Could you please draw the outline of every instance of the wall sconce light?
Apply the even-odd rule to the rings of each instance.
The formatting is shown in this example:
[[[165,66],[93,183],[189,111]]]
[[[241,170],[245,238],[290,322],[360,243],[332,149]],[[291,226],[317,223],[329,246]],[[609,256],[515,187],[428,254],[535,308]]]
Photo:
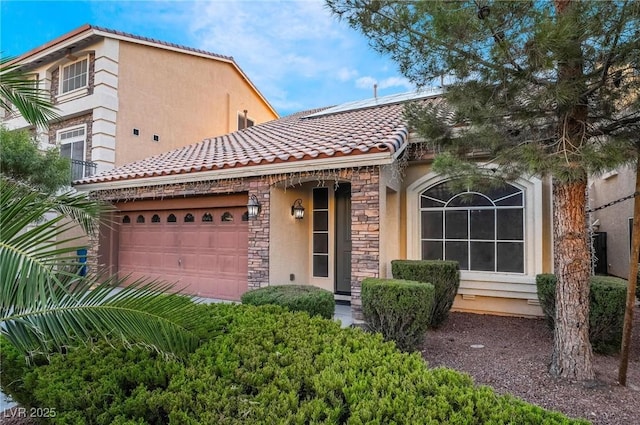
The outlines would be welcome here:
[[[256,196],[252,194],[249,198],[247,206],[248,218],[251,219],[255,219],[260,211],[260,204]]]
[[[295,217],[295,219],[303,219],[304,217],[304,208],[302,205],[302,200],[299,198],[294,201],[294,203],[291,208],[291,215]]]

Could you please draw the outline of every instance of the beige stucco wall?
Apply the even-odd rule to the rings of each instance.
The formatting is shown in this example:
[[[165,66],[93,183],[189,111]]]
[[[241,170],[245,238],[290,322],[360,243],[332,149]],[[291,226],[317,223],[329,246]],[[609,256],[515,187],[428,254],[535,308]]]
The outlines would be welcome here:
[[[309,267],[311,255],[309,242],[311,217],[309,194],[310,189],[297,187],[284,189],[277,187],[272,187],[270,191],[271,203],[269,257],[269,285],[296,284],[310,284],[310,272]],[[305,217],[299,221],[290,215],[290,207],[297,198],[301,198],[305,211]],[[294,274],[294,280],[290,280],[290,274]]]
[[[591,216],[592,224],[595,220],[599,220],[599,231],[607,233],[607,261],[609,274],[624,278],[628,278],[630,254],[629,218],[633,217],[633,199],[629,199],[595,212]],[[632,194],[635,189],[635,169],[631,167],[623,167],[592,181],[589,192],[591,208],[596,208],[611,202]]]
[[[381,169],[380,186],[379,190],[380,194],[380,263],[379,277],[392,278],[391,263],[392,260],[403,258],[403,250],[401,245],[403,229],[401,217],[401,204],[402,180],[398,169],[392,166],[388,166]]]
[[[247,110],[249,116],[256,124],[275,119],[275,115],[239,72],[229,63],[182,53],[120,41],[118,74],[118,120],[116,132],[116,166],[200,141],[204,139],[237,130],[237,114]],[[140,130],[139,137],[132,134],[134,127]],[[160,136],[158,143],[153,140],[153,134]]]

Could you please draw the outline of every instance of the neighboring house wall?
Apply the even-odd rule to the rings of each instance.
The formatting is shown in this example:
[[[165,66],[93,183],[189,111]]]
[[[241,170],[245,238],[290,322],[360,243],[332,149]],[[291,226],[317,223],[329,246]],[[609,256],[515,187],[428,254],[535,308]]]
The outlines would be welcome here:
[[[247,118],[256,125],[277,118],[276,113],[230,58],[220,57],[199,51],[88,26],[84,26],[24,55],[20,60],[26,65],[25,72],[37,80],[40,87],[49,90],[51,99],[60,118],[47,129],[39,129],[36,133],[42,149],[58,144],[57,132],[74,125],[80,120],[87,126],[85,160],[95,162],[99,173],[136,160],[237,130],[238,116],[247,111]],[[2,123],[10,129],[32,128],[15,110],[2,116]],[[134,127],[140,133],[136,136],[132,135]]]
[[[591,213],[591,224],[599,220],[598,232],[606,232],[608,273],[626,279],[628,278],[630,255],[630,223],[629,219],[633,217],[633,211],[634,203],[633,199],[628,199],[605,208]],[[591,182],[589,194],[590,208],[596,208],[630,195],[635,191],[635,167],[622,167],[614,171],[607,173]]]
[[[247,109],[248,117],[258,124],[277,117],[230,63],[129,42],[121,41],[119,51],[118,91],[119,97],[119,113],[117,131],[116,166],[198,142],[206,138],[237,130],[238,120],[237,115]],[[139,135],[132,134],[134,129],[138,129]],[[154,135],[158,136],[155,142]]]

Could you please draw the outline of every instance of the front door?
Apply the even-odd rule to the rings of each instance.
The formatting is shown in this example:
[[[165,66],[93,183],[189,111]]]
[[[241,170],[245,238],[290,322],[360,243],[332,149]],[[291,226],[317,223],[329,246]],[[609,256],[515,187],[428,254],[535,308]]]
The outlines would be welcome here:
[[[351,295],[351,186],[349,183],[341,183],[335,193],[335,209],[336,215],[335,219],[336,227],[335,240],[336,244],[335,249],[335,293],[341,295]]]

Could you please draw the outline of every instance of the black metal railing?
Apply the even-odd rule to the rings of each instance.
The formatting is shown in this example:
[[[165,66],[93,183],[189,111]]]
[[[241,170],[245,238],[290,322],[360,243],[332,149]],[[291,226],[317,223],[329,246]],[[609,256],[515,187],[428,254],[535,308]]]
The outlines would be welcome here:
[[[94,162],[71,159],[71,169],[72,181],[80,180],[81,179],[92,176],[96,173],[97,168],[97,164]]]

